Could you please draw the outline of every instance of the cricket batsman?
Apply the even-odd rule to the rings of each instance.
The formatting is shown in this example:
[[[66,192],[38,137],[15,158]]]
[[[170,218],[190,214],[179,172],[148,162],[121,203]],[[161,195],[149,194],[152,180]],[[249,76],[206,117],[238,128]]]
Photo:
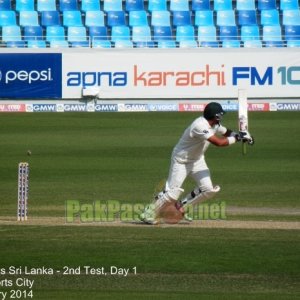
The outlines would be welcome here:
[[[211,102],[205,107],[203,115],[194,120],[191,125],[187,128],[174,148],[172,154],[168,178],[164,190],[157,195],[153,204],[147,206],[144,211],[140,216],[141,221],[150,224],[158,224],[157,218],[162,207],[168,203],[174,203],[176,208],[186,220],[192,221],[191,217],[185,212],[185,207],[189,205],[194,205],[214,197],[220,190],[219,186],[213,186],[209,169],[205,160],[205,153],[210,144],[220,147],[229,146],[241,141],[253,145],[254,141],[253,137],[246,131],[235,132],[224,127],[221,123],[222,118],[225,112],[220,104],[215,102]],[[179,199],[184,191],[181,187],[188,176],[192,178],[197,186],[180,200]]]

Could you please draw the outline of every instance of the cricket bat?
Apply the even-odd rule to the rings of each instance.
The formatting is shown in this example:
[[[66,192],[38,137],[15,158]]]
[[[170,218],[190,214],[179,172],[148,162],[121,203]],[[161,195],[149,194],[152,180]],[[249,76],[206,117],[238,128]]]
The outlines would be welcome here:
[[[239,90],[238,91],[238,115],[239,131],[248,131],[248,108],[247,95],[246,90],[242,89],[241,89]],[[242,151],[243,155],[245,155],[247,151],[247,146],[245,142],[243,142],[242,145]]]

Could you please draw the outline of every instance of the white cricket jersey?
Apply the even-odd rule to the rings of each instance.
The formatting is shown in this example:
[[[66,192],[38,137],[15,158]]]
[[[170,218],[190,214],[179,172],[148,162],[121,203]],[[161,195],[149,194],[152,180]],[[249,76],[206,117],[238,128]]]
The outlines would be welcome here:
[[[217,133],[223,135],[225,134],[227,130],[224,126],[220,125],[216,125],[211,127],[207,120],[203,117],[199,117],[186,129],[176,146],[174,147],[172,155],[177,161],[183,163],[196,161],[202,158],[210,143],[208,140],[209,138]]]

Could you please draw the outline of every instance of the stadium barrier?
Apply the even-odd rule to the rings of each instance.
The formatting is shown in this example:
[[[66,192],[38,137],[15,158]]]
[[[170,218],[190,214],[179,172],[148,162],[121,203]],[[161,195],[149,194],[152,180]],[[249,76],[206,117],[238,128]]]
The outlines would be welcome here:
[[[299,99],[300,91],[300,48],[229,49],[98,49],[69,48],[65,49],[13,49],[0,49],[0,99],[23,99],[32,100],[47,99],[66,100],[70,99],[85,100],[109,100],[120,99],[129,101],[142,99],[146,100],[167,99],[185,100],[210,99],[237,99],[237,89],[246,89],[249,99],[259,100],[264,99]]]

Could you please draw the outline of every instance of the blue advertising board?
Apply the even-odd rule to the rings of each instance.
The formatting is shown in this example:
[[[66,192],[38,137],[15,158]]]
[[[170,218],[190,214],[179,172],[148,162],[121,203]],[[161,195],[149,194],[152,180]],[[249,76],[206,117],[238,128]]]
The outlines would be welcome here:
[[[30,53],[15,53],[11,54],[7,53],[0,53],[0,98],[32,99],[39,98],[62,98],[62,54],[58,53],[46,53],[42,54]]]

